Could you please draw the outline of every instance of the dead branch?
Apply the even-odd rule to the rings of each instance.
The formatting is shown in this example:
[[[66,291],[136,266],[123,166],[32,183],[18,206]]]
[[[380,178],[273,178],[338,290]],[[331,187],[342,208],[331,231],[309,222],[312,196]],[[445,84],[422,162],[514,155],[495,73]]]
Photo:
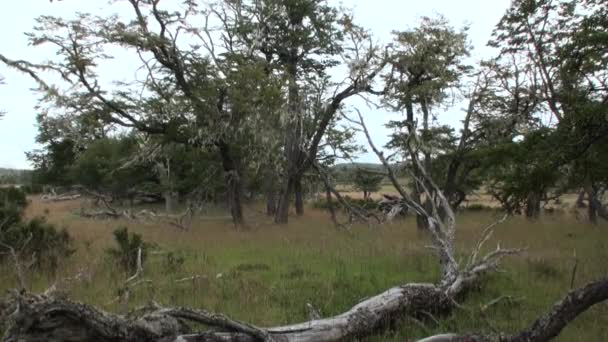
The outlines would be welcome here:
[[[600,280],[592,282],[580,288],[571,291],[561,300],[554,305],[547,313],[536,320],[526,328],[516,334],[505,336],[501,334],[491,335],[482,335],[478,334],[462,335],[449,333],[432,336],[418,341],[419,342],[471,342],[480,341],[521,342],[543,342],[548,341],[554,338],[573,320],[592,306],[602,302],[608,300],[608,277]]]
[[[60,195],[46,194],[41,196],[41,200],[45,202],[51,202],[68,201],[78,199],[82,196],[79,194],[66,194]]]
[[[325,186],[333,196],[335,196],[338,201],[342,206],[349,214],[349,223],[351,223],[353,217],[364,222],[370,223],[370,218],[374,218],[378,223],[382,222],[376,214],[368,212],[368,211],[354,204],[349,203],[334,187],[329,176],[329,172],[322,166],[318,162],[314,161],[313,166],[323,181]]]

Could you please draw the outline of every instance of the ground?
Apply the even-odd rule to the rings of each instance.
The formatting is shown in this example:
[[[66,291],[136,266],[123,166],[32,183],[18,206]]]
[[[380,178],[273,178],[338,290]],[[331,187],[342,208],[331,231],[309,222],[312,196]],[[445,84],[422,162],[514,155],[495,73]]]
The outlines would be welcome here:
[[[429,244],[426,234],[417,232],[413,218],[381,226],[356,226],[349,232],[334,229],[325,211],[309,209],[304,217],[292,218],[288,226],[276,226],[253,205],[246,212],[251,228],[247,231],[236,231],[221,212],[208,212],[209,218],[198,220],[186,233],[173,227],[111,220],[97,221],[80,218],[77,214],[80,201],[45,203],[33,196],[25,216],[45,215],[52,222],[69,230],[78,249],[72,257],[63,263],[55,277],[45,274],[32,274],[29,279],[34,291],[44,290],[57,279],[69,277],[84,269],[91,277],[74,284],[69,297],[112,311],[122,313],[153,300],[166,306],[192,306],[225,313],[235,318],[264,326],[292,323],[308,319],[305,303],[311,303],[325,316],[339,313],[361,300],[393,286],[409,282],[432,282],[438,278],[437,260],[425,246]],[[575,215],[566,212],[549,214],[534,222],[518,217],[511,218],[498,229],[494,240],[508,247],[528,247],[528,253],[504,261],[504,272],[488,277],[478,292],[472,293],[452,315],[445,317],[427,317],[422,325],[405,318],[386,334],[361,339],[367,341],[411,341],[435,332],[500,331],[510,332],[518,330],[547,309],[570,289],[573,265],[578,263],[574,281],[575,287],[608,274],[608,223],[592,226],[580,221]],[[126,303],[115,302],[117,292],[127,276],[105,252],[114,245],[112,230],[123,225],[157,246],[144,265],[144,278],[152,281],[136,288]],[[559,341],[608,341],[608,305],[604,303],[596,306],[574,321],[559,337]],[[458,216],[457,239],[461,260],[466,262],[465,253],[476,240],[481,230],[498,216],[493,210],[463,212]],[[5,265],[0,267],[0,291],[16,286],[12,270]],[[504,300],[483,310],[483,305],[502,295],[513,296],[514,302]],[[195,281],[175,282],[194,275],[200,276]]]

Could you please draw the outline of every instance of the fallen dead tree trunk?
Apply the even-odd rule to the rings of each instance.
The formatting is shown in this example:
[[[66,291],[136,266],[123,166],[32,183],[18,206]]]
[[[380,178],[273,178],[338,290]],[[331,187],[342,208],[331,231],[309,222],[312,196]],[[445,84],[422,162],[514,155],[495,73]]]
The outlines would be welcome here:
[[[46,194],[41,196],[41,200],[45,202],[53,202],[68,201],[78,199],[82,196],[79,194],[63,194],[59,195],[53,194]]]
[[[433,312],[449,310],[453,302],[440,288],[431,284],[410,284],[393,288],[377,296],[365,300],[344,313],[330,318],[313,320],[298,324],[262,329],[249,324],[233,320],[224,315],[184,308],[146,308],[143,315],[127,317],[104,312],[83,304],[41,296],[17,296],[19,310],[10,317],[10,326],[4,337],[4,342],[31,341],[174,341],[236,341],[240,342],[273,341],[281,342],[336,341],[351,336],[357,336],[369,334],[395,317],[402,315],[414,315],[418,312],[434,309]],[[572,291],[546,314],[538,319],[525,329],[513,335],[453,334],[433,335],[418,342],[490,341],[533,342],[547,341],[557,336],[565,326],[590,307],[608,299],[608,277]],[[192,333],[184,321],[207,325],[213,329],[208,331]]]

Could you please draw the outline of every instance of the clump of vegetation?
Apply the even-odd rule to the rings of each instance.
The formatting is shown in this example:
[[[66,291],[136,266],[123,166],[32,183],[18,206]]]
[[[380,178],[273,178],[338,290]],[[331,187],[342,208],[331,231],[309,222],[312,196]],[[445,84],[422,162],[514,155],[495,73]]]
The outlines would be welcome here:
[[[174,252],[170,252],[166,254],[165,263],[165,268],[168,273],[175,273],[181,269],[185,261],[185,257],[181,254],[179,254]],[[142,256],[143,258],[143,253]]]
[[[483,204],[479,203],[473,203],[475,204],[471,204],[465,207],[464,209],[471,211],[477,211],[492,210],[492,208]]]
[[[73,240],[66,229],[59,230],[53,225],[46,222],[44,218],[37,218],[27,221],[22,221],[22,213],[28,203],[24,190],[13,187],[0,189],[0,252],[13,251],[25,259],[30,260],[29,266],[37,270],[43,270],[55,273],[61,260],[65,259],[74,253]],[[6,254],[0,253],[0,261],[6,260]]]
[[[151,246],[147,243],[144,242],[142,237],[140,234],[130,233],[126,227],[116,229],[113,233],[117,248],[107,249],[110,256],[115,259],[118,264],[122,267],[125,272],[130,273],[135,273],[137,270],[139,254],[141,249],[141,264],[145,263],[147,252]]]
[[[0,188],[0,203],[2,203],[3,207],[8,206],[14,206],[23,209],[27,204],[26,193],[22,190],[18,188],[14,187],[8,187],[6,188]]]
[[[384,175],[375,173],[371,171],[360,168],[356,170],[354,177],[354,185],[356,189],[362,191],[364,196],[363,199],[367,200],[371,198],[371,193],[379,191],[381,187],[381,183],[384,179]]]
[[[356,199],[349,196],[344,196],[345,201],[349,204],[368,210],[376,210],[378,207],[378,203],[371,198],[361,199]],[[329,209],[329,204],[326,199],[322,198],[312,203],[312,206],[317,209]],[[341,209],[342,207],[341,203],[335,200],[331,202],[334,208]]]
[[[20,254],[28,260],[31,260],[30,266],[37,270],[44,270],[54,274],[62,260],[72,255],[76,251],[73,247],[73,240],[66,229],[59,230],[53,225],[47,222],[42,218],[35,218],[29,221],[14,224],[2,231],[2,242],[6,245],[18,250]]]

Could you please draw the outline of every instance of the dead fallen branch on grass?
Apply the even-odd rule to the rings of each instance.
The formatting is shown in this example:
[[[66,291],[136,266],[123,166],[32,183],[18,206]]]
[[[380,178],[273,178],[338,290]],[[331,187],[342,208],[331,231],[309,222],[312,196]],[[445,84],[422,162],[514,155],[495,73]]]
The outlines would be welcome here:
[[[71,193],[67,194],[56,194],[53,193],[49,194],[45,194],[41,196],[41,200],[44,202],[53,202],[68,201],[77,199],[81,198],[81,194],[75,194]]]
[[[434,304],[436,310],[443,310],[450,305],[445,294],[433,284],[410,284],[394,288],[360,303],[343,314],[325,319],[314,319],[298,324],[268,328],[262,328],[234,320],[223,315],[185,308],[163,308],[155,307],[140,316],[124,316],[108,313],[83,304],[50,297],[24,294],[13,294],[13,303],[19,304],[19,310],[10,315],[8,328],[4,337],[5,342],[44,340],[103,341],[235,341],[243,342],[268,341],[336,341],[348,336],[354,336],[371,332],[381,324],[383,319],[399,315],[413,315]],[[547,313],[521,331],[511,335],[498,334],[490,335],[476,333],[468,334],[440,334],[424,339],[418,342],[495,341],[524,342],[548,341],[559,334],[565,326],[590,307],[608,299],[608,277],[570,292]],[[202,323],[213,329],[208,331],[193,333],[182,322]]]
[[[158,213],[152,210],[144,209],[137,211],[133,211],[128,209],[120,210],[116,209],[107,202],[104,201],[105,209],[94,210],[90,211],[83,208],[80,209],[79,214],[82,217],[93,219],[98,219],[102,220],[107,219],[123,219],[147,223],[158,223],[170,225],[184,231],[189,230],[196,213],[194,206],[190,205],[181,213],[177,214],[172,214]]]

